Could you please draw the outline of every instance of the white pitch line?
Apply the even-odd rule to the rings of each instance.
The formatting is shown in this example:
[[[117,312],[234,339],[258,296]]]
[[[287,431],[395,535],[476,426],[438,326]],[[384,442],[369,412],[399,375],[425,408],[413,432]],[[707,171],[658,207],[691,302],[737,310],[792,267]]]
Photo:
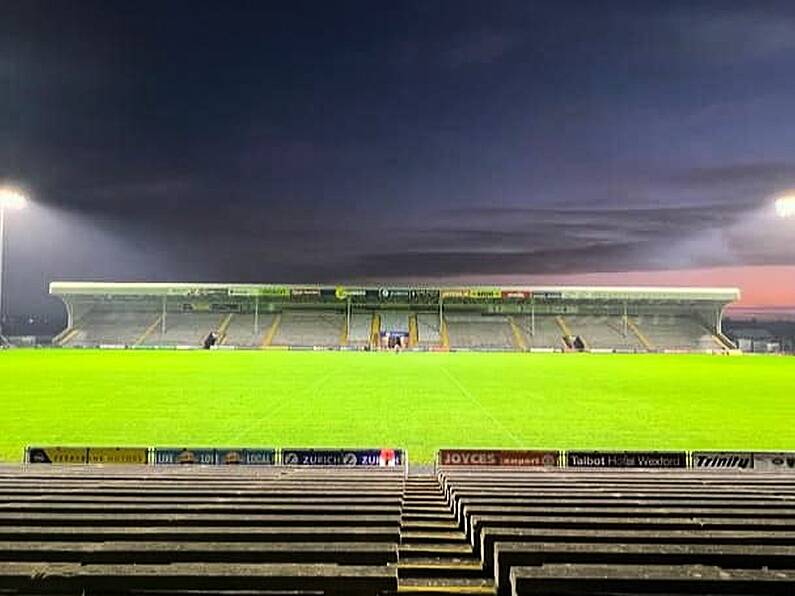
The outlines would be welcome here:
[[[440,368],[447,378],[458,388],[461,393],[475,403],[493,423],[509,436],[512,441],[519,447],[523,447],[523,442],[507,428],[490,414],[489,412],[480,400],[466,389],[444,366],[440,366]]]

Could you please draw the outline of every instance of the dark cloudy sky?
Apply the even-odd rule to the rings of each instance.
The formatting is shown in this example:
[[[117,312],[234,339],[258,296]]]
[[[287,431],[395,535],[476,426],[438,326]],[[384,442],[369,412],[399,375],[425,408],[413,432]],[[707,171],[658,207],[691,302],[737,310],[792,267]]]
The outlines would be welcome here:
[[[528,279],[604,272],[612,282],[625,272],[727,269],[742,277],[760,266],[795,266],[795,224],[771,217],[770,198],[795,187],[795,1],[574,1],[266,2],[1,0],[0,5],[0,179],[27,187],[36,206],[10,220],[8,278],[11,310],[38,308],[50,279],[269,281],[449,280]],[[756,283],[781,282],[758,274]]]

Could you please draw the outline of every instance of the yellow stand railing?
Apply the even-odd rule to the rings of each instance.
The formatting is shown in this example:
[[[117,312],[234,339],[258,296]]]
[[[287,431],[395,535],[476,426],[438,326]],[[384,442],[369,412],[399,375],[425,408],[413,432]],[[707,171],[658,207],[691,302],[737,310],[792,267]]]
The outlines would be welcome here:
[[[133,346],[138,346],[142,345],[155,330],[161,325],[162,319],[162,314],[159,314],[155,320],[143,333],[134,343]]]
[[[282,313],[277,313],[274,317],[273,321],[268,331],[262,341],[260,347],[263,348],[270,346],[276,334],[282,318]]]
[[[627,319],[627,324],[629,328],[635,335],[647,351],[654,351],[655,349],[654,345],[651,343],[635,322],[628,318]]]
[[[514,317],[507,317],[513,334],[514,346],[517,350],[522,351],[527,351],[528,347],[523,334],[519,326],[515,321]]]

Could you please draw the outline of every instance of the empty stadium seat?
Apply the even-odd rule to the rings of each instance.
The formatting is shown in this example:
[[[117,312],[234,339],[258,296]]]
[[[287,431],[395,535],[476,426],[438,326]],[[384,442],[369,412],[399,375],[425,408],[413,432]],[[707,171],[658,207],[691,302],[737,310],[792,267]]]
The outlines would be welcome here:
[[[418,336],[419,344],[425,346],[434,346],[441,344],[441,335],[439,314],[417,314]]]
[[[723,349],[714,336],[696,317],[668,315],[643,315],[631,318],[642,333],[647,337],[649,342],[658,350],[681,351],[709,351]]]
[[[221,590],[270,590],[274,593],[320,593],[336,595],[375,596],[397,588],[396,562],[404,481],[402,470],[295,469],[183,468],[170,467],[127,470],[96,468],[0,468],[0,585],[4,593],[115,594],[151,591],[209,594]]]
[[[448,313],[445,317],[451,347],[456,348],[491,350],[513,350],[513,334],[507,317],[501,316],[485,316],[478,314],[470,314]]]
[[[370,344],[371,336],[371,328],[373,315],[370,313],[352,313],[350,319],[350,326],[348,334],[348,345],[363,347]]]
[[[438,474],[451,510],[482,562],[484,571],[493,577],[499,594],[560,593],[671,593],[638,571],[645,566],[656,566],[655,576],[681,585],[686,593],[725,593],[711,581],[717,576],[709,571],[702,578],[689,572],[694,564],[727,571],[725,590],[736,594],[758,580],[765,589],[741,593],[784,593],[795,586],[795,479],[787,475],[746,476],[735,474],[703,474],[671,471],[597,472],[529,471],[493,468],[471,469],[442,468]],[[733,569],[757,570],[756,574],[738,575],[734,584]],[[607,571],[601,580],[591,565]]]
[[[73,331],[64,345],[76,347],[124,346],[133,346],[136,342],[157,319],[158,315],[149,312],[92,310],[81,318],[74,327]]]
[[[345,327],[345,317],[343,313],[324,311],[296,311],[283,311],[279,326],[273,339],[272,344],[276,346],[316,347],[330,347],[340,345]]]

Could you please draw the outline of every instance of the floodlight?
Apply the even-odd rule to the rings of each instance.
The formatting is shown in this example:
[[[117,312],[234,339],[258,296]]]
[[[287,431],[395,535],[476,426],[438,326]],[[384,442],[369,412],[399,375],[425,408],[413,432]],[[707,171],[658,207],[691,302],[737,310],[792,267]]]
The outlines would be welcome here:
[[[775,202],[775,208],[776,212],[780,217],[785,218],[795,217],[795,194],[780,197]]]
[[[27,203],[27,199],[25,195],[18,190],[11,188],[0,188],[0,208],[6,208],[16,210],[23,209]]]

